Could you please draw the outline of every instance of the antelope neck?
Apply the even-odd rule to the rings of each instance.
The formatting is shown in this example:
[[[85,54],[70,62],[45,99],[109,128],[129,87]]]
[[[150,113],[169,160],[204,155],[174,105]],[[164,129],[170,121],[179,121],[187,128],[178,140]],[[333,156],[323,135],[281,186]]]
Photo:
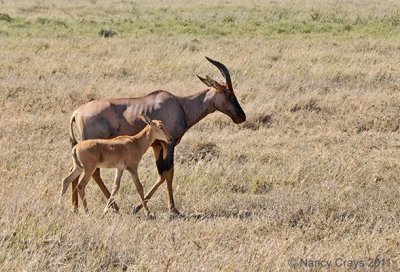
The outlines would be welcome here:
[[[216,110],[214,105],[213,96],[213,92],[209,89],[189,96],[179,98],[179,102],[185,112],[186,118],[187,129],[189,128],[201,120],[206,116]]]
[[[148,125],[146,125],[146,127],[136,135],[132,136],[132,138],[134,141],[134,142],[138,143],[138,147],[140,150],[142,155],[144,154],[154,141],[154,137],[150,130],[152,128]]]

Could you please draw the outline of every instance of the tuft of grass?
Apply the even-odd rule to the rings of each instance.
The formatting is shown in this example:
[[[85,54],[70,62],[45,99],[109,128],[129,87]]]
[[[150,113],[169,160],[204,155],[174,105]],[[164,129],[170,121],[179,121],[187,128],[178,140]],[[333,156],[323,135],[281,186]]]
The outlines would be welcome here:
[[[0,13],[0,21],[4,21],[8,22],[8,23],[12,21],[12,20],[11,16],[6,13]]]
[[[99,36],[103,37],[104,38],[109,38],[114,36],[118,34],[114,31],[110,29],[109,30],[103,29],[101,29],[99,32]]]

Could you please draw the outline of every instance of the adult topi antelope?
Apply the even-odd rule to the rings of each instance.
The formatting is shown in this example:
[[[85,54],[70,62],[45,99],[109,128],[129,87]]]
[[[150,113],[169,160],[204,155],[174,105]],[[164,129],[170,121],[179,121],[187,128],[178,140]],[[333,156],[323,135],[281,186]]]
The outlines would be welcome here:
[[[121,99],[107,99],[95,100],[81,106],[73,113],[70,122],[70,139],[73,146],[77,143],[72,127],[75,122],[80,139],[105,139],[123,135],[132,135],[138,133],[145,125],[136,118],[140,114],[146,115],[153,119],[161,120],[172,137],[172,141],[167,144],[162,141],[155,141],[152,146],[159,175],[158,180],[146,195],[144,199],[149,200],[160,185],[166,180],[169,200],[168,205],[170,211],[179,215],[174,203],[172,184],[174,172],[174,149],[188,129],[212,112],[219,111],[229,116],[236,125],[246,120],[246,116],[234,93],[230,74],[227,68],[221,63],[206,57],[207,60],[218,68],[225,79],[225,83],[220,83],[207,76],[203,78],[198,76],[201,81],[210,88],[192,95],[180,97],[165,91],[156,91],[142,97]],[[100,176],[100,170],[96,169],[92,176],[101,189],[106,198],[110,199],[110,194]],[[73,195],[72,199],[75,210],[78,206],[77,184],[77,179],[72,182]],[[142,202],[133,208],[133,214],[142,209]],[[114,208],[118,210],[116,204]]]
[[[85,188],[88,183],[91,176],[97,168],[117,168],[113,189],[111,195],[104,211],[106,213],[115,196],[119,189],[123,170],[130,172],[136,187],[139,194],[147,216],[149,215],[149,211],[145,202],[143,188],[138,176],[138,167],[142,157],[155,140],[164,141],[168,143],[173,139],[165,128],[160,120],[151,120],[146,116],[140,116],[138,117],[148,125],[142,131],[135,135],[131,136],[121,136],[111,139],[91,139],[82,141],[73,147],[72,151],[73,163],[73,168],[69,175],[62,180],[62,187],[61,196],[64,195],[69,185],[75,178],[79,177],[79,181],[77,189],[82,200],[85,211],[87,213],[87,202],[85,196]]]

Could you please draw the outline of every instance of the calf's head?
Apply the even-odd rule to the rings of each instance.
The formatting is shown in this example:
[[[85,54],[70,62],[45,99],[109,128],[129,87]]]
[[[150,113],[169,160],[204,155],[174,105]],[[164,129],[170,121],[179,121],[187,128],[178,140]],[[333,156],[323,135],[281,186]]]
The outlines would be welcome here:
[[[148,116],[140,115],[137,117],[140,119],[148,125],[150,126],[151,132],[156,140],[160,140],[169,143],[172,141],[172,137],[168,131],[165,128],[161,120],[151,120]]]

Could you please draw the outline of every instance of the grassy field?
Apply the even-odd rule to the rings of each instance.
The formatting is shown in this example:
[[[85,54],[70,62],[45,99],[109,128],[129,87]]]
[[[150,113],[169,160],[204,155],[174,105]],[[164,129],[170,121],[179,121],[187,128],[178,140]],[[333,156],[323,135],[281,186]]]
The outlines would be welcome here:
[[[0,271],[312,271],[327,271],[326,264],[334,271],[394,271],[400,268],[400,21],[400,2],[371,0],[337,1],[200,1],[60,1],[18,1],[0,0]],[[71,213],[70,190],[62,205],[58,203],[62,177],[66,175],[71,165],[67,119],[78,106],[97,98],[140,96],[158,89],[166,89],[177,95],[193,94],[206,88],[194,75],[209,75],[218,80],[223,80],[217,69],[205,60],[204,55],[219,60],[230,69],[236,93],[249,119],[241,125],[234,125],[227,116],[220,113],[209,115],[186,134],[176,151],[174,188],[177,207],[187,217],[173,220],[168,215],[166,186],[162,186],[149,203],[149,207],[158,217],[154,220],[146,220],[142,211],[137,217],[130,214],[131,208],[139,199],[132,181],[125,173],[117,200],[122,212],[101,218],[105,200],[95,182],[90,182],[87,191],[90,215]],[[157,173],[150,151],[142,161],[139,174],[147,190],[156,181]],[[110,189],[114,171],[104,171],[105,181]],[[99,32],[116,35],[105,39]]]

